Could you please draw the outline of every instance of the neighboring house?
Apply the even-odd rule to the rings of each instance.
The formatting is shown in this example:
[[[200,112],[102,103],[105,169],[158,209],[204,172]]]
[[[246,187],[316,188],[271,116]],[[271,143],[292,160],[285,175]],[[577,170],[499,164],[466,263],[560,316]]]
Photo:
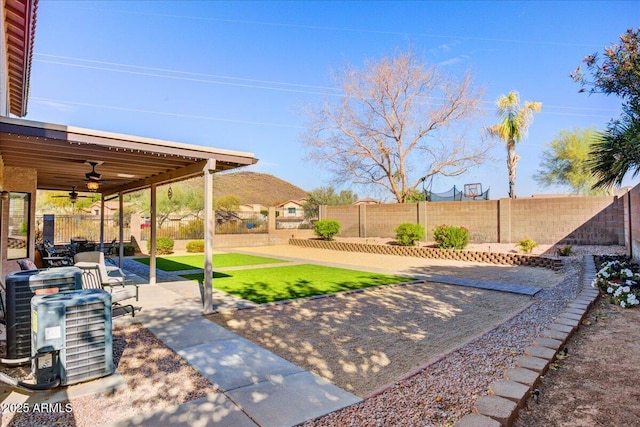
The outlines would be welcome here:
[[[242,204],[236,212],[239,218],[246,219],[254,220],[257,218],[264,220],[267,218],[261,212],[268,211],[268,207],[266,207],[260,204]]]
[[[104,216],[105,220],[111,219],[118,215],[119,206],[119,202],[116,200],[104,201]],[[101,211],[101,202],[96,202],[83,210],[89,215],[100,217]],[[130,205],[131,203],[126,202],[122,204],[125,208],[126,213],[126,207]]]
[[[363,205],[380,204],[380,202],[374,199],[370,198],[362,198],[364,199],[360,199],[354,203],[352,204],[357,205]]]
[[[295,229],[305,227],[303,226],[309,222],[305,216],[303,206],[307,199],[305,198],[295,200],[289,200],[276,206],[276,229]]]
[[[304,219],[304,211],[303,206],[306,201],[306,198],[295,200],[289,200],[276,206],[276,210],[277,214],[279,220],[286,218],[295,218]]]

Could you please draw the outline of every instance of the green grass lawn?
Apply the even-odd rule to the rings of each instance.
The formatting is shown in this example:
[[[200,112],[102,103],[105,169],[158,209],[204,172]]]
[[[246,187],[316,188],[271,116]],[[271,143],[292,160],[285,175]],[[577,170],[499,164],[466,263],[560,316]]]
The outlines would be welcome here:
[[[290,266],[251,269],[222,272],[214,272],[213,286],[217,289],[257,303],[262,303],[320,295],[361,288],[405,282],[413,280],[407,277],[389,275],[307,264]],[[203,274],[189,274],[182,277],[203,283]]]
[[[215,254],[213,257],[213,264],[214,268],[256,265],[262,264],[279,263],[288,262],[283,260],[271,258],[249,255],[234,253],[226,253],[224,254]],[[165,271],[178,271],[200,269],[204,268],[204,254],[194,254],[196,255],[172,256],[164,256],[156,258],[156,265],[158,269]],[[149,266],[149,258],[145,257],[143,258],[136,258],[134,260]]]

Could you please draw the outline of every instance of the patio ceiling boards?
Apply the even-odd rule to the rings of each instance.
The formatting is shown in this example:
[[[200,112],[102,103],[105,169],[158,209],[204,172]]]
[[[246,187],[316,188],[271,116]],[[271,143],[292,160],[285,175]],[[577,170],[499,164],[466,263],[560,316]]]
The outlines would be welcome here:
[[[146,138],[12,118],[0,117],[0,155],[5,167],[35,168],[37,172],[37,189],[69,191],[73,185],[79,191],[86,191],[85,174],[92,170],[87,161],[102,162],[95,168],[102,176],[99,192],[105,197],[121,192],[128,192],[158,184],[181,180],[201,174],[209,160],[215,160],[215,173],[257,163],[257,159],[250,153],[199,146]]]

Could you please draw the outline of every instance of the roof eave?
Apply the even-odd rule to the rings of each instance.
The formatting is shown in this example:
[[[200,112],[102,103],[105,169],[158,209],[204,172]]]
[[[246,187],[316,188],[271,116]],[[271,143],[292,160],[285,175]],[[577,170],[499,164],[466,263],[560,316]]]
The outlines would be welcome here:
[[[30,77],[36,26],[36,15],[38,0],[8,0],[4,2],[5,14],[5,36],[7,53],[8,85],[9,113],[19,117],[24,117],[27,113],[27,109],[30,81]]]

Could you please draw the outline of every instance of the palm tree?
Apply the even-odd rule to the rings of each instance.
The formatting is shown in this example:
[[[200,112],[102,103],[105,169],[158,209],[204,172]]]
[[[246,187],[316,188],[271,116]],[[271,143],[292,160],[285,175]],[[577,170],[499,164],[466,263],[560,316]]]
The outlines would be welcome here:
[[[599,134],[596,142],[592,146],[590,153],[591,158],[588,164],[593,175],[597,179],[593,189],[608,188],[614,185],[620,186],[627,172],[632,172],[632,176],[636,177],[640,172],[640,114],[636,113],[631,109],[624,113],[621,119],[611,122],[605,131]]]
[[[523,107],[520,103],[519,95],[517,91],[513,90],[506,95],[501,95],[496,104],[498,108],[497,112],[501,119],[501,122],[488,128],[488,133],[501,139],[507,143],[507,164],[509,179],[509,198],[515,198],[516,165],[520,158],[515,152],[515,146],[526,134],[529,126],[533,120],[533,113],[541,111],[542,103],[536,102],[526,101]]]

